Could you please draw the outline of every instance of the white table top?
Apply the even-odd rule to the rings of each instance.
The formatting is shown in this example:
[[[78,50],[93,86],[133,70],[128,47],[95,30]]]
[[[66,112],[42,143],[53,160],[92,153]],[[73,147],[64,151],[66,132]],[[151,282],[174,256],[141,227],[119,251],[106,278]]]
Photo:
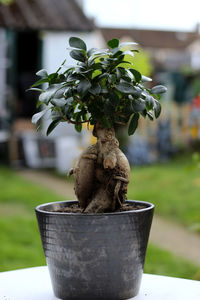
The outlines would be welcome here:
[[[34,267],[36,268],[31,268],[5,272],[0,272],[0,300],[54,300],[58,299],[53,294],[53,293],[47,267]],[[191,280],[182,279],[156,275],[144,274],[143,276],[142,283],[139,295],[131,299],[138,300],[200,300],[200,282]]]

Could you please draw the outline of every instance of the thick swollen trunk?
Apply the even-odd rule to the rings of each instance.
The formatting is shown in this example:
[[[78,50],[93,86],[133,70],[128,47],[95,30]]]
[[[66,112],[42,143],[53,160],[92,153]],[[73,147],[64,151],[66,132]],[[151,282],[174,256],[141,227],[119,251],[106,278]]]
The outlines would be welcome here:
[[[122,202],[126,199],[127,189],[130,173],[130,167],[127,158],[119,148],[118,140],[115,137],[115,132],[113,128],[109,129],[103,127],[99,124],[96,124],[93,133],[97,138],[97,143],[87,148],[83,153],[73,171],[74,175],[74,185],[75,193],[78,199],[80,206],[84,212],[91,213],[101,213],[114,211],[120,207]]]

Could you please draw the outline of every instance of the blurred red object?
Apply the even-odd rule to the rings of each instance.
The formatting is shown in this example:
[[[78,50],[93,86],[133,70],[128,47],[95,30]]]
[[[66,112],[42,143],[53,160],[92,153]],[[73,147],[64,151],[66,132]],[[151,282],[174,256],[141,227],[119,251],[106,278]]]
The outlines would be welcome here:
[[[200,108],[200,95],[196,96],[192,101],[190,107],[191,109]]]

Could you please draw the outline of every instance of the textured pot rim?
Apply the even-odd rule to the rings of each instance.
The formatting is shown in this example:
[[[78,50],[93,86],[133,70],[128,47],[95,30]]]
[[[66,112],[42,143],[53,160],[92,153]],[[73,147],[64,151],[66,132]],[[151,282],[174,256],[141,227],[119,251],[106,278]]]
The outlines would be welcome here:
[[[59,215],[77,216],[82,217],[93,216],[97,217],[98,216],[111,216],[128,214],[139,213],[150,210],[154,209],[154,204],[150,203],[150,202],[135,200],[131,200],[127,199],[127,202],[142,204],[146,205],[147,207],[135,210],[124,211],[120,212],[100,213],[85,213],[87,214],[81,213],[77,213],[61,212],[57,212],[45,210],[44,208],[50,205],[56,204],[67,203],[76,203],[79,201],[75,200],[71,200],[59,201],[41,204],[35,207],[35,211],[39,213],[43,213],[49,215]]]

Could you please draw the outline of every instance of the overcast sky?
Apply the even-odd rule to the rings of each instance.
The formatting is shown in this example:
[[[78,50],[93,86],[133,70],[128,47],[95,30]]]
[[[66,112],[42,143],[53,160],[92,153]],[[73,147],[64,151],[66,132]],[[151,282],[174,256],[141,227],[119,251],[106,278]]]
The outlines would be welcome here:
[[[166,1],[158,0],[83,0],[84,9],[88,16],[95,18],[97,24],[104,27],[108,26],[111,27],[134,27],[141,28],[173,30],[193,31],[199,21],[200,24],[200,0],[164,0]]]

